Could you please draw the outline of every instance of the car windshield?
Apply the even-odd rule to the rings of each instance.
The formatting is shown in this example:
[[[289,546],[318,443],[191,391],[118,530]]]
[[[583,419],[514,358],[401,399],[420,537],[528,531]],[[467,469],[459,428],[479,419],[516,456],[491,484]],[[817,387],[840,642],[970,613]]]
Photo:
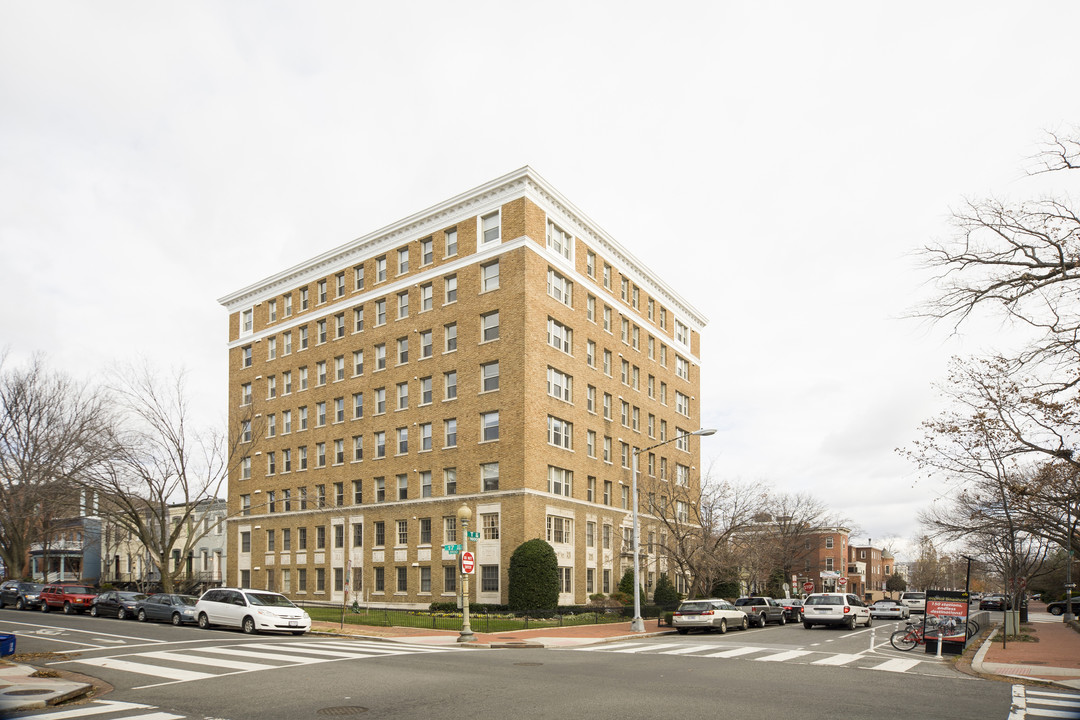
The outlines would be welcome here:
[[[198,599],[192,596],[187,596],[183,595],[181,596],[176,596],[176,599],[180,601],[181,604],[189,606],[193,606],[196,605]]]
[[[918,600],[925,599],[925,593],[907,593],[904,595],[904,599],[913,599]]]
[[[840,596],[812,596],[805,601],[805,605],[822,605],[837,606],[844,605],[844,599]]]
[[[95,594],[94,589],[84,586],[64,586],[59,589],[60,592],[70,594]]]
[[[144,594],[132,592],[121,592],[117,594],[121,600],[133,601],[137,601],[142,600],[148,597]]]
[[[735,606],[741,606],[749,604],[752,604],[755,599],[753,598],[740,598],[735,601]]]
[[[248,593],[247,597],[251,605],[269,606],[278,607],[296,607],[288,598],[281,595],[276,594],[258,593]]]
[[[30,592],[39,592],[44,586],[40,584],[32,583],[25,583],[19,586],[19,590]]]
[[[886,600],[880,600],[876,602],[875,601],[874,605],[879,606],[893,606],[896,604],[894,601]]]
[[[694,612],[699,613],[708,610],[712,608],[712,604],[705,602],[694,602],[690,603],[685,603],[679,607],[679,611],[684,613],[689,612]]]

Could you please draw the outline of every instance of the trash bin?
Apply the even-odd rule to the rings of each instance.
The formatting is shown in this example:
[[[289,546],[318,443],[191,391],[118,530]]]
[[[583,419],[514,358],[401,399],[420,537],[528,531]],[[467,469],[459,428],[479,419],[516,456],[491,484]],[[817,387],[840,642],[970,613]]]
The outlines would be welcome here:
[[[16,636],[12,634],[0,634],[0,657],[14,655],[16,650]]]

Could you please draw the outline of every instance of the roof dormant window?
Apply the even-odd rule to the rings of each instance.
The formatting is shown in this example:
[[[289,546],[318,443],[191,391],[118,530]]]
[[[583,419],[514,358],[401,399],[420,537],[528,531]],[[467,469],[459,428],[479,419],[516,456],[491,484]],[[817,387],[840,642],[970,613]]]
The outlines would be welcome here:
[[[567,259],[571,259],[572,239],[571,235],[559,227],[549,219],[547,225],[547,247],[558,254]]]
[[[687,346],[689,342],[689,330],[687,326],[678,320],[676,318],[675,323],[675,341]]]
[[[499,209],[480,218],[481,228],[481,245],[486,245],[499,242],[501,239],[501,214]]]

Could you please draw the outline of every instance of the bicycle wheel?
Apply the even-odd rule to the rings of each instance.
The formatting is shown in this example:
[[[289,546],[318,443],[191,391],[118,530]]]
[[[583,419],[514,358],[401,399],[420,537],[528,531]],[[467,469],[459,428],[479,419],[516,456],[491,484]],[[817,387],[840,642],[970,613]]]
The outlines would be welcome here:
[[[911,651],[918,643],[914,633],[909,631],[895,631],[890,638],[890,642],[894,648],[903,651]]]

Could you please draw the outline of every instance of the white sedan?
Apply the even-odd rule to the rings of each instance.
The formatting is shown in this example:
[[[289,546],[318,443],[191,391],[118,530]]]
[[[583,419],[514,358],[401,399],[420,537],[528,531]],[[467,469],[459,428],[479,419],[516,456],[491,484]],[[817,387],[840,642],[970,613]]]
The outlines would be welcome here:
[[[674,614],[671,622],[679,634],[687,634],[690,629],[700,629],[705,632],[715,630],[721,634],[732,628],[747,630],[749,624],[748,617],[744,611],[721,599],[703,599],[683,602]]]
[[[879,600],[870,606],[871,616],[875,618],[890,619],[906,619],[910,617],[910,607],[891,600]]]

